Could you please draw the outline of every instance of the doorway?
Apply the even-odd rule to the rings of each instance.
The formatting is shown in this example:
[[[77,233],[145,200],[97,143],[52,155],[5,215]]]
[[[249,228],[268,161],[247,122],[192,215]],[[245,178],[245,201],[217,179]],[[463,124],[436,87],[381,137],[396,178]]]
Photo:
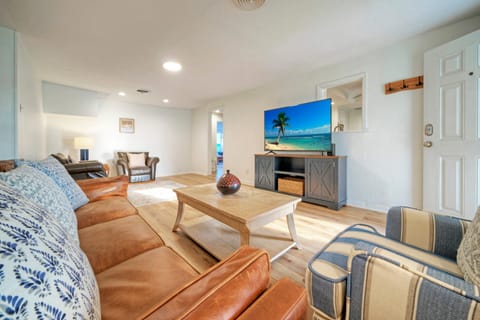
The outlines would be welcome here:
[[[216,144],[217,158],[217,167],[216,174],[217,180],[223,173],[223,120],[219,121],[217,121]]]
[[[224,129],[223,114],[221,110],[217,109],[211,113],[211,121],[210,150],[209,155],[210,153],[211,174],[215,176],[217,181],[223,174],[224,145],[223,142]]]

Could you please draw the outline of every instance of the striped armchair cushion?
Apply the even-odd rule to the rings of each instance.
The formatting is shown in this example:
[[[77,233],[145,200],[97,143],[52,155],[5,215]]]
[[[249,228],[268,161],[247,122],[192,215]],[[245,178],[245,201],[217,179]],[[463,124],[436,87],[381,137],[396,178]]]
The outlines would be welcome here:
[[[408,257],[418,262],[423,263],[436,269],[458,277],[463,277],[462,273],[455,262],[449,259],[444,258],[388,238],[380,234],[372,227],[364,225],[353,225],[342,232],[328,244],[317,254],[309,262],[306,273],[306,284],[308,299],[310,305],[318,316],[328,319],[339,319],[345,314],[345,303],[347,289],[348,265],[349,257],[359,242],[366,243],[404,257]]]
[[[407,207],[400,207],[393,207],[389,210],[387,215],[386,236],[392,239],[397,240],[451,259],[456,261],[457,250],[470,222],[466,220],[433,213]]]
[[[388,314],[388,319],[478,319],[480,315],[480,305],[479,288],[472,284],[458,277],[375,246],[370,243],[358,242],[349,262],[348,269],[351,271],[347,293],[347,319],[384,319]]]

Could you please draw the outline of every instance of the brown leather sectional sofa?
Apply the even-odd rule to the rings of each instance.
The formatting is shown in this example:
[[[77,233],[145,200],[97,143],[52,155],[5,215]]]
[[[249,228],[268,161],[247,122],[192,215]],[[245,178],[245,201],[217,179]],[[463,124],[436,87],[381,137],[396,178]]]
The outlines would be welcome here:
[[[304,319],[306,315],[306,300],[305,289],[298,286],[286,277],[270,287],[270,267],[268,254],[262,250],[249,247],[242,247],[226,259],[220,262],[204,273],[200,274],[171,248],[165,245],[163,241],[138,214],[136,208],[132,206],[126,198],[128,179],[125,175],[120,177],[85,180],[77,181],[91,201],[76,211],[78,222],[81,247],[88,257],[96,276],[100,291],[102,319]]]

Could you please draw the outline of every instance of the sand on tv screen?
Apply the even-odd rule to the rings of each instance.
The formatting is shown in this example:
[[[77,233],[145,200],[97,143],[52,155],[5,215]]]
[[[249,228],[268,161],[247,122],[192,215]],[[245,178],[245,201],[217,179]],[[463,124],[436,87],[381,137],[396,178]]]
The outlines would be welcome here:
[[[296,105],[269,110],[264,111],[264,135],[265,151],[331,151],[331,99],[325,99]]]

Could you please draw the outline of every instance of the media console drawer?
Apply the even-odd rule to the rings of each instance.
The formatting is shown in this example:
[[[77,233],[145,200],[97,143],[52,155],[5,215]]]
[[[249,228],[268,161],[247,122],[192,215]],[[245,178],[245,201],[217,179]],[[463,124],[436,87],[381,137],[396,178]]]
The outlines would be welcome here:
[[[302,196],[304,195],[304,179],[291,177],[281,177],[283,178],[278,178],[278,191],[281,192],[295,195]]]

